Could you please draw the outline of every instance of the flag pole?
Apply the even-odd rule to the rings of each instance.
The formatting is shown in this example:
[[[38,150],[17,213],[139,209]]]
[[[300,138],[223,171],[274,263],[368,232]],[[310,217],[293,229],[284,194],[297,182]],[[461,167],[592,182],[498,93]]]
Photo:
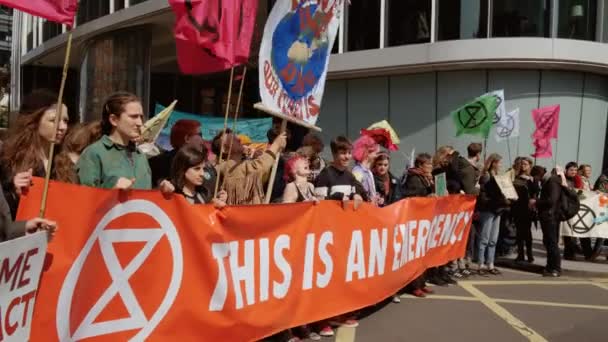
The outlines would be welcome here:
[[[507,149],[509,157],[509,163],[511,167],[513,165],[512,160],[510,144],[510,140],[508,137],[506,140],[507,145]]]
[[[233,122],[232,129],[233,133],[236,133],[236,127],[238,118],[238,114],[242,98],[244,85],[247,72],[247,66],[245,65],[242,73],[241,82],[238,95],[235,116]],[[230,156],[232,151],[234,139],[230,139],[229,147],[227,155]],[[226,177],[224,177],[220,188],[224,188]]]
[[[222,161],[222,156],[224,152],[224,137],[226,133],[228,122],[228,117],[230,108],[232,89],[234,74],[234,65],[230,71],[230,75],[228,92],[227,101],[225,112],[224,125],[223,132],[220,141],[220,154],[218,158],[217,164],[219,167]],[[220,182],[220,178],[221,174],[218,172],[216,180],[213,198],[215,198],[217,195]]]
[[[68,34],[67,43],[62,76],[58,97],[55,121],[54,124],[54,137],[56,137],[58,129],[63,113],[63,104],[62,102],[67,75],[71,50],[72,40],[72,31],[70,30]],[[52,167],[55,151],[55,141],[53,140],[50,145],[45,178],[43,191],[39,215],[43,219],[45,214],[48,195],[48,191]]]
[[[272,191],[273,191],[274,182],[276,177],[279,161],[281,157],[281,151],[279,151],[276,155],[276,156],[269,180],[267,191],[266,190],[265,204],[269,204],[271,200]],[[287,121],[288,120],[283,119],[281,125],[280,134],[282,134],[286,131]]]

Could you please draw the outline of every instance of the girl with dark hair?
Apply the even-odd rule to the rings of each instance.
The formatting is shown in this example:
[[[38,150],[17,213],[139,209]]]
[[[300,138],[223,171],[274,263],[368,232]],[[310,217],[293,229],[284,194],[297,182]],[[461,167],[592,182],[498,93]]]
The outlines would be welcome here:
[[[511,210],[513,219],[516,227],[517,233],[516,237],[518,253],[516,260],[518,262],[523,262],[526,255],[529,263],[532,263],[534,260],[532,248],[532,236],[531,227],[534,216],[534,212],[530,206],[530,200],[536,198],[537,192],[535,184],[531,175],[531,171],[533,164],[532,158],[524,157],[518,157],[513,168],[515,177],[513,183],[515,189],[518,195],[518,199],[513,204]]]
[[[400,182],[390,171],[390,156],[386,153],[380,153],[374,161],[372,170],[374,174],[376,188],[379,195],[383,197],[384,201],[382,206],[386,206],[396,202],[403,198]]]
[[[67,107],[62,104],[62,117],[55,133],[55,121],[57,114],[57,96],[45,90],[39,90],[29,95],[24,101],[16,121],[9,132],[9,136],[3,145],[1,156],[2,174],[2,184],[13,219],[17,209],[20,194],[28,189],[31,183],[32,176],[45,177],[47,168],[53,170],[53,162],[47,159],[51,142],[57,145],[55,150],[59,150],[67,131],[69,118]]]
[[[137,149],[135,141],[140,138],[143,124],[143,109],[139,98],[131,93],[119,92],[110,96],[104,103],[102,112],[101,129],[103,135],[100,140],[86,148],[79,159],[76,167],[80,183],[85,185],[103,188],[130,189],[152,189],[151,171],[146,156]],[[173,187],[169,181],[165,180],[160,185],[161,192],[168,193],[173,191]]]
[[[193,145],[186,145],[179,149],[174,158],[171,168],[171,179],[177,193],[183,195],[190,204],[199,204],[212,203],[218,208],[226,206],[227,194],[225,191],[220,191],[216,198],[211,198],[212,196],[203,185],[204,181],[205,164],[207,156],[207,148]]]

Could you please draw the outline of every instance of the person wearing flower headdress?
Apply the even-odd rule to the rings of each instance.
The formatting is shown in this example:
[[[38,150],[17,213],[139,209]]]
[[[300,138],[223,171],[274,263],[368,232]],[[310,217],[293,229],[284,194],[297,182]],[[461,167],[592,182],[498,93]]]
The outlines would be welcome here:
[[[371,137],[367,135],[363,135],[354,142],[353,147],[353,158],[356,163],[352,170],[352,172],[358,182],[360,182],[369,199],[374,205],[379,206],[383,205],[384,201],[383,197],[379,195],[375,185],[375,179],[371,170],[374,162],[380,150],[377,142]]]

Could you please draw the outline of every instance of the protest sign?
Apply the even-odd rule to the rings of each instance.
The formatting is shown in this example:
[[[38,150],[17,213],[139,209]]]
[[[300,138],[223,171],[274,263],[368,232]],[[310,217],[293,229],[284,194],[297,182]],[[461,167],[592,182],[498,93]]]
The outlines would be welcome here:
[[[582,238],[586,237],[591,238],[608,238],[608,196],[605,194],[587,191],[584,191],[579,194],[580,204],[579,212],[570,220],[561,224],[561,231],[562,235]]]
[[[511,200],[518,200],[518,195],[509,174],[504,174],[500,175],[493,176],[497,184],[505,198]]]
[[[445,173],[441,173],[439,174],[434,176],[435,184],[435,193],[439,196],[446,196],[448,195],[446,174]]]
[[[0,244],[0,341],[28,341],[33,317],[34,307],[40,276],[45,258],[47,243],[47,232],[42,232],[8,241]]]
[[[430,267],[439,266],[464,255],[476,198],[462,195],[442,197],[406,199],[381,209],[364,203],[356,212],[351,204],[345,210],[338,201],[291,204],[229,207],[219,210],[210,205],[191,205],[178,195],[166,200],[158,191],[132,191],[128,193],[51,182],[47,215],[63,225],[48,250],[54,256],[42,278],[35,314],[31,341],[94,339],[104,341],[140,340],[158,341],[163,340],[189,341],[203,339],[210,341],[256,341],[285,329],[353,311],[379,302],[391,296]],[[38,212],[43,180],[35,178],[29,193],[21,199],[18,217],[30,217]]]

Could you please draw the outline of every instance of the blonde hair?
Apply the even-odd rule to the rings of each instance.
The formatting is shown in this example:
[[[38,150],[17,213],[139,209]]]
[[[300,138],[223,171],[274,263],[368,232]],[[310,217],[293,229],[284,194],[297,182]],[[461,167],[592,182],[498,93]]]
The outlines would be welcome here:
[[[485,174],[489,174],[493,176],[497,174],[498,170],[494,170],[496,162],[502,160],[502,156],[496,153],[492,153],[486,160],[483,173]]]
[[[447,165],[447,161],[448,157],[452,152],[453,154],[454,148],[451,146],[442,146],[440,147],[439,147],[432,159],[434,169],[435,168],[441,168]]]

